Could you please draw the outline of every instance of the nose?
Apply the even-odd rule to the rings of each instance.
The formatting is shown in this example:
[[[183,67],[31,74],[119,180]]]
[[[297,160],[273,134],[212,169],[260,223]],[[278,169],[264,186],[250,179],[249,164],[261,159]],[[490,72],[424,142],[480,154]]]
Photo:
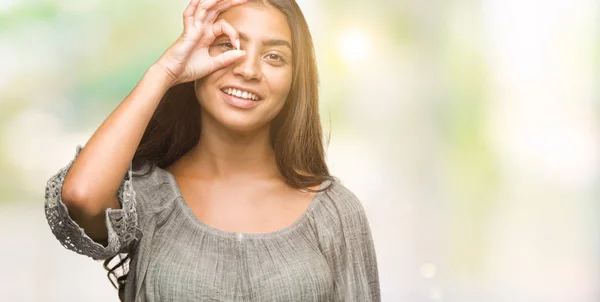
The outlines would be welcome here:
[[[250,49],[246,49],[246,55],[232,64],[234,64],[233,73],[236,75],[242,76],[245,80],[250,81],[260,81],[262,77],[261,69],[260,64],[260,60],[257,59],[255,52],[251,51]]]

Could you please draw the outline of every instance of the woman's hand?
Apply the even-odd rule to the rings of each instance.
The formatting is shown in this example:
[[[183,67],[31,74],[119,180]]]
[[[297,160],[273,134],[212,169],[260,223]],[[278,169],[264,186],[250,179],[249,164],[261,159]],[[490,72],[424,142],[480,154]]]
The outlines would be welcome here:
[[[237,31],[223,19],[214,22],[220,13],[233,6],[244,3],[248,0],[192,0],[183,14],[184,31],[177,41],[163,54],[155,64],[163,70],[171,81],[171,86],[196,80],[230,64],[244,55],[245,51],[239,50],[239,39]],[[232,43],[237,49],[229,50],[212,58],[209,53],[209,48],[216,38],[223,34],[227,35]]]

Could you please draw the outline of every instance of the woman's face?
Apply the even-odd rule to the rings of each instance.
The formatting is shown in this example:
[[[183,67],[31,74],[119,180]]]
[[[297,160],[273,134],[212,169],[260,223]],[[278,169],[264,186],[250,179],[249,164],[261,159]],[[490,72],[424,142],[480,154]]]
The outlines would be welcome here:
[[[292,45],[291,32],[285,16],[280,11],[273,7],[251,2],[240,6],[235,6],[221,14],[219,19],[223,19],[233,26],[239,34],[241,49],[246,51],[246,55],[227,67],[214,72],[195,82],[195,91],[203,111],[203,115],[214,120],[225,127],[238,132],[246,132],[255,130],[268,125],[280,111],[284,104],[290,90],[292,78]],[[217,37],[209,51],[212,57],[234,48],[234,41],[230,41],[226,35]]]

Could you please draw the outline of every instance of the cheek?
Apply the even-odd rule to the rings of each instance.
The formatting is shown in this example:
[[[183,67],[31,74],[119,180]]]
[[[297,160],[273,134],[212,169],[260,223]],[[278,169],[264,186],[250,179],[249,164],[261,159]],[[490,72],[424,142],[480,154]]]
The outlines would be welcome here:
[[[284,102],[291,89],[292,78],[291,71],[287,71],[285,72],[279,72],[273,74],[270,81],[271,85],[270,86],[272,94],[276,97],[279,101]]]
[[[200,104],[204,106],[205,105],[205,101],[207,98],[207,91],[206,86],[204,81],[196,81],[195,86],[195,91],[197,100]]]
[[[217,91],[216,81],[221,77],[225,70],[219,70],[210,74],[199,80],[196,80],[194,84],[196,95],[198,100],[201,104],[205,104],[208,100],[213,99],[215,94]]]

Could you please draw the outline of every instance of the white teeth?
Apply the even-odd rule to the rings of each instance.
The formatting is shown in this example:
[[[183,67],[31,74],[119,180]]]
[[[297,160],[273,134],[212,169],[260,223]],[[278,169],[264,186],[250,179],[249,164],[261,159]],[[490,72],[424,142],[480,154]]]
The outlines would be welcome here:
[[[233,88],[227,88],[223,90],[226,94],[232,95],[241,98],[246,99],[250,99],[255,101],[258,100],[258,96],[257,96],[252,93],[245,91],[240,90]]]

